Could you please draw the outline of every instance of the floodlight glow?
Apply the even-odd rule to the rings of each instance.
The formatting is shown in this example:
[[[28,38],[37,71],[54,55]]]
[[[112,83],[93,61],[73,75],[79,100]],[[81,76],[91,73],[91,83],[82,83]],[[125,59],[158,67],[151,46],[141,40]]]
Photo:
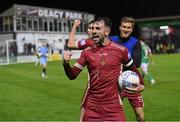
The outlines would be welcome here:
[[[166,26],[160,26],[160,29],[168,29],[170,27]]]

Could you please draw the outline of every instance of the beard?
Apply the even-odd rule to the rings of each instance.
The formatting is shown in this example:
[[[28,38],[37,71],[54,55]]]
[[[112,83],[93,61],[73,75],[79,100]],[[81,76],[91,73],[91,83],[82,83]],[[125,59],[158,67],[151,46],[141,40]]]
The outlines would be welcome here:
[[[100,46],[103,46],[104,40],[106,38],[102,37],[104,38],[98,38],[94,40],[95,43]]]

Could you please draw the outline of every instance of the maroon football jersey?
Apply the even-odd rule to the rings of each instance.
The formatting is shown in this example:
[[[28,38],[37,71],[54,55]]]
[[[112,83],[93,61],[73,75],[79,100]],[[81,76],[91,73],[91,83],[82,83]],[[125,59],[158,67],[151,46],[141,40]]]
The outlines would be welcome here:
[[[89,47],[82,51],[81,56],[78,60],[75,66],[80,69],[87,65],[88,70],[89,74],[89,84],[86,95],[85,101],[91,102],[92,103],[97,104],[101,103],[101,105],[106,104],[116,103],[120,104],[119,97],[119,93],[118,78],[120,74],[121,71],[122,73],[122,65],[131,65],[133,62],[127,48],[124,47],[116,44],[110,41],[109,45],[102,47]]]

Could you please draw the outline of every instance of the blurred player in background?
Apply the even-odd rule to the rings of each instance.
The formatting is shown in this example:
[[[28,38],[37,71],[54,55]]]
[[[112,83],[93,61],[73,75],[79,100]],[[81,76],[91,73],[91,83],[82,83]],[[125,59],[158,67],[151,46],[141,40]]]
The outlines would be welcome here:
[[[149,46],[142,40],[141,39],[142,54],[142,61],[141,65],[142,75],[144,78],[146,76],[148,81],[152,82],[151,83],[152,86],[155,82],[155,81],[152,76],[149,72],[148,70],[149,68],[148,69],[149,65],[150,62],[153,66],[154,63],[152,59],[152,52]]]
[[[67,44],[68,46],[68,48],[83,49],[89,46],[93,46],[94,45],[94,41],[92,39],[92,32],[93,20],[90,22],[89,23],[87,30],[88,39],[84,39],[78,40],[75,39],[75,35],[78,27],[80,26],[81,22],[80,20],[74,20],[74,21],[70,34],[69,39]]]
[[[44,41],[41,47],[38,48],[38,53],[37,53],[40,58],[40,63],[42,66],[42,78],[47,78],[47,74],[46,71],[47,67],[48,55],[49,57],[48,48],[46,42],[47,41]]]
[[[37,66],[40,62],[40,57],[38,53],[38,49],[41,47],[37,47],[37,49],[35,51],[36,58],[35,63],[34,65]]]
[[[97,18],[94,22],[92,29],[92,37],[96,45],[87,47],[82,53],[80,57],[72,68],[69,63],[72,53],[68,51],[64,51],[64,60],[63,64],[65,72],[68,78],[72,80],[76,78],[85,66],[87,65],[88,71],[90,76],[88,89],[86,91],[84,98],[82,102],[81,111],[81,120],[84,121],[124,121],[126,120],[123,109],[123,106],[120,98],[118,82],[118,78],[122,69],[122,63],[128,69],[136,72],[139,76],[142,83],[143,83],[143,79],[134,64],[128,49],[122,46],[116,44],[109,40],[109,35],[111,28],[111,21],[107,18]],[[140,91],[144,90],[144,85],[139,85],[134,88],[127,88],[127,91],[142,92]]]

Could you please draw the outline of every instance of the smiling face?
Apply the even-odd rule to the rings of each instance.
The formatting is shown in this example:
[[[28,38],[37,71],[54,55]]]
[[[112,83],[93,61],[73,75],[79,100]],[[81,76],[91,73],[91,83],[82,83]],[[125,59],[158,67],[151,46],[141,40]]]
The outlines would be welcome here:
[[[120,32],[120,36],[123,38],[127,38],[130,37],[132,32],[133,32],[133,25],[134,27],[133,23],[129,22],[122,22],[119,28],[121,33]]]

